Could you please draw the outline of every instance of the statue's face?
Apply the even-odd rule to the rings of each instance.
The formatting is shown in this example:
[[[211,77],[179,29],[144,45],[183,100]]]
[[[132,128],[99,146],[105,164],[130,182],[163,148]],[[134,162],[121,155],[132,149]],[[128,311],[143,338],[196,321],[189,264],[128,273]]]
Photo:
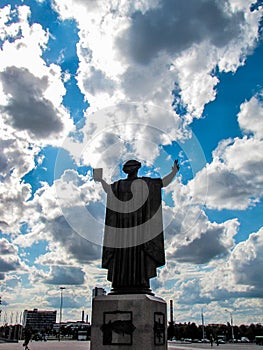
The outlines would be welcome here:
[[[123,169],[123,171],[127,174],[131,174],[137,171],[138,171],[138,166],[125,166]]]
[[[123,171],[127,174],[131,174],[135,173],[136,174],[140,168],[141,167],[141,163],[135,160],[130,160],[126,162],[123,166]]]

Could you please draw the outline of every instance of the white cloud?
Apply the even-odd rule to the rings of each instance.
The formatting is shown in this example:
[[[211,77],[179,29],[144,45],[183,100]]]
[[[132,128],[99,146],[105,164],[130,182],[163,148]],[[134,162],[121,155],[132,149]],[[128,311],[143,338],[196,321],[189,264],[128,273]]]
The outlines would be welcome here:
[[[195,312],[189,306],[196,305],[199,310],[203,308],[208,319],[220,324],[225,317],[223,309],[237,310],[243,310],[239,313],[238,311],[234,314],[235,323],[246,323],[255,322],[260,319],[260,314],[254,309],[262,303],[259,298],[262,296],[262,280],[261,276],[262,264],[262,227],[258,232],[250,234],[248,239],[235,245],[228,246],[228,255],[220,258],[216,261],[212,261],[196,266],[192,263],[194,259],[196,249],[192,250],[193,257],[190,263],[184,262],[176,263],[174,258],[168,254],[166,266],[160,270],[158,281],[161,286],[157,291],[168,300],[174,299],[174,307],[177,311],[177,317],[180,318],[181,311],[184,318],[190,319]],[[196,245],[197,251],[197,255],[200,246]],[[222,237],[222,242],[226,239]]]
[[[258,232],[250,234],[247,240],[241,242],[236,245],[229,256],[229,258],[216,265],[213,269],[202,276],[200,287],[200,295],[211,300],[226,300],[230,298],[236,299],[245,297],[254,298],[262,297],[262,280],[261,276],[262,262],[262,227]]]
[[[99,221],[103,215],[104,207],[97,206],[96,203],[100,197],[89,179],[79,175],[74,170],[67,170],[60,180],[56,180],[52,186],[45,185],[37,191],[33,199],[29,201],[24,209],[24,219],[28,225],[28,233],[17,237],[14,242],[22,247],[29,247],[42,240],[47,242],[49,252],[45,255],[40,257],[36,262],[43,264],[52,264],[53,258],[53,265],[58,263],[75,262],[88,263],[99,258],[101,253],[99,244],[102,242],[103,228],[103,223]],[[98,224],[91,225],[91,221]]]
[[[208,264],[209,262],[227,257],[234,245],[234,237],[238,231],[239,224],[237,219],[229,220],[222,223],[210,222],[201,205],[196,205],[187,191],[187,187],[175,182],[169,186],[172,192],[175,205],[174,207],[163,207],[165,222],[166,251],[167,259],[171,262],[176,262],[194,264]]]
[[[0,209],[2,213],[2,218],[1,216],[2,223],[1,228],[2,232],[16,234],[20,233],[20,225],[23,220],[24,211],[26,206],[25,201],[29,199],[31,195],[31,186],[27,184],[21,183],[12,177],[4,182],[0,182],[0,198],[1,200],[0,205]],[[8,210],[5,209],[8,208]]]
[[[61,146],[67,150],[72,156],[77,164],[91,165],[93,168],[100,167],[104,168],[104,174],[106,181],[112,181],[115,177],[121,175],[117,165],[122,163],[132,157],[141,160],[143,164],[152,165],[159,154],[161,150],[160,145],[168,145],[172,143],[172,140],[185,138],[179,126],[181,122],[177,114],[166,109],[151,104],[137,103],[120,103],[113,106],[100,110],[89,115],[89,122],[80,130],[83,136],[80,142],[74,140],[74,136],[70,135]],[[57,169],[62,161],[62,156],[58,155],[57,162]],[[163,152],[162,157],[166,159],[168,155]]]
[[[240,111],[238,114],[238,120],[240,127],[245,134],[249,133],[253,133],[256,138],[262,139],[263,137],[263,102],[262,104],[263,90],[259,95],[255,96],[253,96],[250,100],[243,103],[240,107]]]
[[[262,183],[263,179],[262,175],[263,145],[262,141],[257,139],[245,137],[241,139],[227,140],[221,141],[217,148],[213,153],[213,160],[211,164],[207,164],[206,169],[201,170],[196,176],[188,185],[190,192],[196,201],[203,203],[204,199],[207,207],[213,209],[245,209],[258,201],[262,196]],[[208,190],[204,184],[204,179],[208,179]]]
[[[23,67],[29,69],[33,74],[41,76],[45,64],[41,56],[43,51],[46,47],[49,37],[49,33],[43,30],[40,24],[34,22],[31,27],[28,22],[28,18],[31,14],[29,6],[18,6],[16,11],[12,12],[10,6],[7,6],[0,10],[6,13],[8,8],[9,13],[1,24],[2,42],[3,40],[2,49],[0,55],[1,59],[0,68],[1,72],[6,67],[10,66]],[[10,16],[13,20],[9,25],[8,23],[8,19]],[[14,16],[18,13],[18,18],[14,20],[13,16]]]
[[[249,238],[245,241],[238,244],[234,250],[229,261],[235,283],[247,286],[250,291],[251,289],[251,294],[257,297],[262,295],[263,286],[263,282],[261,276],[263,265],[262,251],[263,247],[263,227],[258,232],[250,234]]]
[[[119,3],[113,1],[55,0],[54,5],[62,18],[76,18],[80,30],[77,50],[79,61],[78,84],[91,106],[86,113],[87,120],[81,143],[69,137],[62,146],[70,151],[77,163],[103,167],[106,180],[120,175],[116,166],[132,154],[152,165],[160,153],[159,145],[166,145],[189,136],[184,123],[189,124],[196,117],[201,117],[205,104],[215,99],[218,80],[212,72],[218,67],[220,71],[235,71],[244,62],[258,35],[259,11],[250,12],[246,0],[188,2],[156,1],[127,1]],[[103,233],[86,218],[90,214],[103,228],[104,208],[102,190],[87,177],[81,176],[72,170],[68,171],[52,186],[43,183],[32,200],[26,202],[31,194],[31,187],[19,180],[34,167],[36,157],[40,146],[61,144],[62,137],[72,126],[67,112],[61,104],[66,92],[60,67],[56,65],[47,66],[41,55],[47,47],[50,34],[38,24],[29,24],[30,9],[26,6],[18,7],[18,20],[8,23],[12,16],[10,5],[1,10],[2,18],[0,34],[3,45],[0,55],[0,103],[5,113],[1,128],[3,152],[0,156],[1,174],[1,208],[4,213],[0,223],[6,233],[18,233],[22,221],[28,222],[28,233],[17,237],[13,243],[2,242],[3,257],[2,270],[11,273],[20,269],[22,264],[16,253],[16,245],[26,248],[42,240],[47,243],[47,251],[34,260],[40,267],[31,269],[29,279],[33,284],[26,290],[30,305],[59,305],[58,291],[52,288],[52,284],[68,284],[106,285],[106,271],[99,269],[100,248],[89,241],[101,241]],[[244,133],[253,133],[255,137],[223,141],[213,153],[214,160],[188,184],[184,186],[176,182],[172,185],[174,207],[163,209],[168,218],[175,217],[166,230],[167,248],[167,266],[160,270],[159,289],[165,297],[171,294],[167,283],[175,281],[175,296],[181,303],[189,301],[203,303],[212,299],[218,300],[249,292],[254,295],[263,288],[258,282],[255,264],[262,265],[259,255],[261,248],[260,231],[247,241],[247,246],[238,245],[224,266],[222,258],[228,257],[234,245],[234,237],[238,229],[238,221],[234,219],[219,224],[210,222],[201,207],[205,200],[208,208],[244,209],[257,202],[262,194],[262,129],[254,127],[262,113],[259,99],[253,98],[241,106],[238,122]],[[171,113],[174,87],[176,103],[186,109],[183,123],[176,113]],[[69,291],[68,305],[81,306],[80,301]],[[119,101],[142,101],[135,107],[120,105]],[[151,102],[165,108],[148,108],[144,102]],[[110,105],[115,107],[101,111],[102,107]],[[205,183],[208,175],[209,181],[208,194]],[[211,313],[219,308],[213,303]],[[250,275],[244,274],[246,265]],[[101,115],[92,112],[100,109]],[[233,284],[235,272],[237,285]]]
[[[0,246],[0,251],[2,256],[5,255],[13,255],[17,254],[18,250],[17,247],[16,247],[7,241],[7,239],[2,238],[0,241],[1,245]]]
[[[1,181],[10,179],[12,177],[19,179],[35,167],[34,157],[36,156],[40,149],[38,146],[33,145],[32,144],[30,148],[28,141],[22,138],[15,137],[8,126],[4,124],[3,119],[0,120],[1,140],[0,139],[1,150],[0,161],[1,167],[0,171]]]
[[[24,270],[25,270],[25,266],[17,254],[18,252],[18,248],[14,245],[4,238],[0,238],[0,274],[1,278],[0,279],[3,279],[5,274],[11,272],[13,272],[12,273],[16,271],[20,272]]]
[[[215,87],[219,81],[212,73],[217,66],[222,71],[235,71],[244,61],[247,52],[253,47],[258,34],[258,21],[260,17],[259,11],[250,12],[246,2],[228,1],[209,1],[197,2],[192,0],[187,2],[160,1],[154,2],[144,1],[126,2],[118,5],[114,2],[88,2],[80,1],[67,3],[63,0],[56,0],[56,9],[63,18],[73,17],[77,20],[80,30],[79,35],[78,54],[80,61],[78,76],[79,85],[94,110],[117,103],[121,100],[142,100],[164,106],[168,109],[172,101],[171,92],[174,88],[174,83],[178,83],[179,93],[179,102],[185,106],[189,114],[186,119],[189,124],[193,117],[200,117],[203,111],[204,105],[214,99],[216,94]]]
[[[9,96],[8,100],[8,104],[2,107],[2,112],[4,112],[5,122],[11,125],[14,129],[21,130],[27,130],[32,138],[38,138],[42,139],[50,136],[50,134],[57,134],[61,132],[63,128],[62,117],[58,118],[59,111],[54,108],[51,102],[43,97],[43,92],[47,87],[48,82],[46,77],[41,79],[37,78],[27,70],[14,67],[7,67],[5,71],[1,73],[0,77],[3,85],[4,92]]]
[[[2,221],[3,232],[10,233],[18,233],[25,213],[26,202],[31,196],[31,186],[21,181],[22,177],[35,168],[35,160],[41,146],[60,144],[63,137],[73,128],[73,124],[69,117],[68,113],[61,103],[66,91],[62,81],[60,66],[53,65],[47,66],[42,57],[43,51],[46,47],[49,36],[48,32],[45,32],[39,24],[29,24],[30,10],[28,6],[18,6],[16,10],[11,10],[11,6],[7,6],[0,10],[3,14],[0,31],[3,43],[0,53],[0,106],[2,117],[0,123],[1,138],[0,175]]]
[[[62,99],[66,92],[62,79],[60,67],[53,64],[48,67],[42,57],[43,51],[46,47],[49,37],[49,33],[44,31],[40,25],[35,23],[30,26],[28,19],[31,13],[29,7],[25,6],[18,6],[17,11],[19,17],[10,24],[7,23],[8,18],[7,11],[12,18],[11,8],[7,6],[2,11],[6,14],[6,18],[2,24],[3,39],[2,49],[0,53],[0,105],[6,127],[10,126],[10,133],[39,145],[56,144],[59,142],[59,137],[63,137],[73,128],[73,124],[70,120],[68,113],[62,105]]]
[[[185,117],[189,124],[192,121],[193,117],[201,117],[205,105],[209,102],[214,100],[216,96],[216,92],[215,88],[219,81],[217,77],[211,74],[217,61],[217,57],[218,53],[216,49],[210,46],[209,42],[204,42],[197,46],[194,46],[190,48],[177,58],[174,61],[171,68],[177,71],[178,92],[179,98],[177,97],[176,101],[186,107],[187,113]]]
[[[56,244],[52,242],[50,246],[51,246],[52,251],[50,251],[44,254],[45,255],[40,255],[36,258],[35,263],[35,264],[39,264],[45,266],[53,266],[74,265],[75,262],[65,250],[64,247],[56,245]]]
[[[173,259],[179,262],[186,262],[196,264],[202,264],[207,263],[212,260],[218,259],[224,257],[228,255],[230,250],[234,244],[233,237],[237,231],[237,224],[236,219],[222,224],[208,223],[205,232],[199,232],[199,237],[192,239],[190,237],[189,241],[183,241],[181,245],[179,243],[173,252],[171,252]]]
[[[10,274],[11,275],[7,275],[5,281],[5,291],[12,291],[13,289],[17,289],[21,287],[21,277],[20,277],[16,275]]]
[[[172,1],[160,2],[159,6],[144,13],[139,11],[133,14],[131,24],[120,40],[121,51],[126,53],[133,60],[142,64],[146,64],[161,52],[165,51],[172,55],[180,53],[194,44],[198,44],[203,41],[209,40],[212,46],[221,47],[226,45],[234,38],[240,34],[240,29],[244,22],[244,16],[242,12],[229,13],[231,12],[226,10],[227,1],[218,2],[216,1],[206,1],[198,2],[191,0],[187,2],[176,2]],[[224,27],[224,31],[222,33],[222,27]]]
[[[58,266],[52,266],[49,277],[48,275],[44,282],[47,284],[64,285],[82,285],[84,282],[84,273],[81,268],[72,267]]]

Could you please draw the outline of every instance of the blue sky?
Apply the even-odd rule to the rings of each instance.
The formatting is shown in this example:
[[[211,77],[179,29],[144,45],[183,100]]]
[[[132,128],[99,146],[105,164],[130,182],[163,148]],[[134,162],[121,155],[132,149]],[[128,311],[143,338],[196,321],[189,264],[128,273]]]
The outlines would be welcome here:
[[[235,324],[261,322],[263,280],[260,276],[263,267],[262,194],[263,135],[262,2],[242,0],[166,1],[128,1],[122,4],[113,1],[55,0],[2,1],[0,6],[0,104],[1,112],[0,195],[0,293],[4,302],[1,323],[13,314],[30,308],[59,309],[60,285],[65,285],[64,320],[79,319],[82,311],[91,314],[91,292],[94,286],[110,289],[105,270],[100,269],[101,246],[105,205],[105,196],[99,184],[95,184],[91,175],[91,167],[103,167],[105,179],[109,182],[124,176],[120,165],[129,158],[138,158],[143,164],[140,175],[163,176],[169,172],[174,159],[179,159],[180,171],[173,183],[163,191],[163,205],[166,253],[166,264],[151,283],[154,292],[168,301],[173,298],[175,320],[200,322],[202,308],[207,323],[225,323],[230,316],[225,309],[233,313]]]

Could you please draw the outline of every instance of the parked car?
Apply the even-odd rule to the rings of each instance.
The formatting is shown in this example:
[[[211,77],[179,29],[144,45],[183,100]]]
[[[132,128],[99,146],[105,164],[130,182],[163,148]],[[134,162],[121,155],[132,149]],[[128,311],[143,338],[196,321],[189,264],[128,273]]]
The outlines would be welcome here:
[[[40,333],[36,333],[32,338],[32,340],[37,341],[42,341],[43,339],[42,338],[42,334]]]
[[[203,343],[210,343],[210,340],[206,338],[205,338],[200,341]]]
[[[241,342],[244,343],[248,343],[251,341],[246,337],[241,337]]]
[[[192,343],[192,339],[188,338],[186,338],[185,337],[184,342],[188,343]]]

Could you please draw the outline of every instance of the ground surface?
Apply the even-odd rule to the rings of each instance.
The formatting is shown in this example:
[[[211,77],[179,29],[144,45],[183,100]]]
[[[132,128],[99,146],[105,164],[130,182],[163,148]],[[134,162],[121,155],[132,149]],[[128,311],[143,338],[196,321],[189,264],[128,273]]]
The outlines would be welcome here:
[[[263,350],[263,347],[252,344],[220,344],[219,346],[213,345],[213,347],[209,344],[195,344],[197,343],[187,344],[169,342],[168,347],[169,350],[199,350],[203,349],[226,350]],[[48,341],[46,342],[32,342],[29,344],[30,350],[85,350],[89,350],[89,342],[73,341],[60,341],[62,342],[54,341]],[[25,348],[22,346],[23,342],[17,343],[0,343],[0,350],[22,350]]]

